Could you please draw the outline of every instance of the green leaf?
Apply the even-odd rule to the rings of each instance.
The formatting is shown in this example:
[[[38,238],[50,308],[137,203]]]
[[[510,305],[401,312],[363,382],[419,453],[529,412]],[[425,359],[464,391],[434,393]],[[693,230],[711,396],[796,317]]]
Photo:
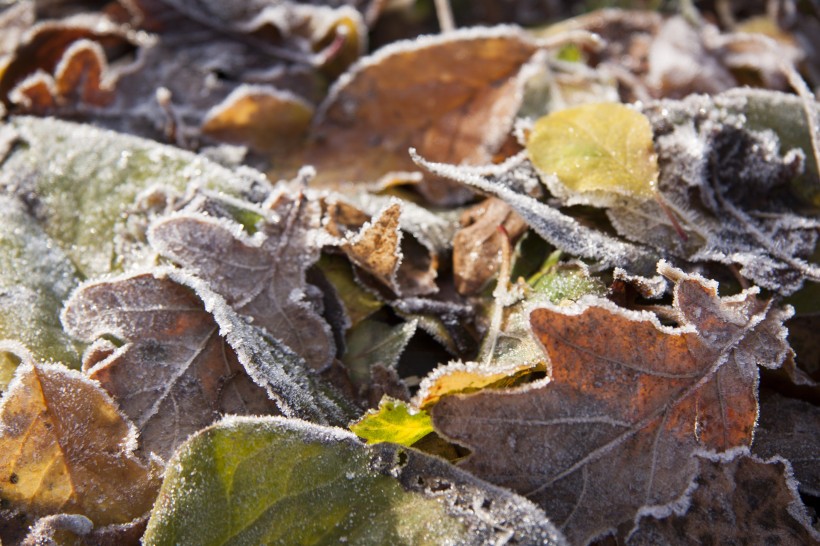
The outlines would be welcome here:
[[[423,410],[417,410],[413,413],[410,412],[407,403],[386,397],[380,402],[378,410],[371,410],[355,423],[350,426],[351,431],[371,444],[382,442],[389,442],[406,446],[411,446],[425,436],[433,431],[431,417]]]
[[[150,190],[155,195],[179,196],[189,187],[215,188],[237,196],[250,187],[250,181],[203,157],[150,141],[95,128],[51,119],[15,118],[10,123],[20,143],[0,167],[0,187],[32,197],[32,205],[45,232],[56,241],[84,276],[89,277],[121,268],[130,257],[118,251],[117,238],[141,238],[140,229],[134,219],[147,213],[134,203],[139,196]]]
[[[541,172],[559,177],[560,185],[547,183],[552,191],[571,202],[601,204],[612,201],[611,194],[645,200],[654,198],[659,171],[653,145],[653,136],[649,121],[644,115],[624,105],[615,103],[600,103],[583,105],[555,112],[538,120],[533,128],[526,146],[531,161]]]
[[[532,287],[536,294],[541,294],[552,303],[559,304],[564,300],[575,301],[588,294],[604,296],[606,292],[606,288],[600,280],[590,275],[588,270],[581,262],[558,263],[561,253],[557,251],[552,253],[544,263],[540,271],[528,280],[528,284]]]
[[[42,230],[20,201],[6,196],[0,196],[0,339],[13,340],[25,346],[36,360],[48,360],[59,361],[70,366],[79,367],[80,358],[78,348],[63,331],[59,316],[64,301],[78,282],[76,271],[66,256]],[[13,371],[13,357],[0,355],[0,391],[4,388],[10,378],[6,372]],[[4,350],[0,353],[15,352]]]
[[[170,462],[142,542],[147,546],[182,544],[215,545],[264,544],[327,544],[343,542],[354,544],[491,544],[514,530],[514,539],[521,543],[565,544],[558,532],[529,501],[476,479],[441,460],[390,444],[366,446],[346,431],[279,417],[259,418],[228,418],[194,435],[177,452]]]
[[[407,345],[416,332],[418,324],[418,319],[412,319],[396,326],[390,326],[376,318],[368,318],[356,325],[347,334],[347,349],[344,356],[343,361],[348,369],[351,379],[356,385],[366,385],[370,379],[370,368],[376,364],[381,364],[387,367],[395,367]]]

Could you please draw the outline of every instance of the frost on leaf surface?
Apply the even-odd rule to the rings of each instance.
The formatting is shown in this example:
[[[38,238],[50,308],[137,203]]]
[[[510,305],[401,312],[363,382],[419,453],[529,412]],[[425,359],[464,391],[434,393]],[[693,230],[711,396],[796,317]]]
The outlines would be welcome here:
[[[25,362],[18,367],[15,378],[0,403],[0,496],[31,518],[60,513],[81,513],[99,525],[128,522],[148,511],[153,503],[159,485],[158,472],[135,455],[137,431],[99,384],[76,371],[70,370],[59,364],[37,364]]]
[[[108,272],[121,266],[130,256],[117,255],[115,240],[123,229],[123,216],[134,211],[136,197],[151,187],[165,187],[182,194],[185,188],[194,186],[217,189],[236,195],[249,192],[253,184],[267,184],[257,172],[258,178],[245,178],[201,156],[150,141],[82,125],[52,119],[16,118],[9,123],[18,133],[19,143],[0,166],[0,188],[4,192],[32,197],[31,210],[45,232],[58,244],[81,273],[87,277]]]
[[[320,228],[321,206],[317,200],[310,199],[300,192],[293,194],[281,192],[270,205],[261,227],[254,237],[246,236],[239,224],[196,213],[181,213],[158,220],[150,227],[149,236],[152,246],[162,254],[204,280],[239,314],[250,318],[255,326],[261,327],[299,354],[314,369],[326,369],[335,355],[336,347],[330,327],[320,314],[321,306],[314,296],[319,290],[306,283],[306,270],[319,259],[320,247],[316,239]]]
[[[389,442],[406,446],[410,446],[434,431],[429,414],[423,410],[413,410],[404,402],[386,397],[380,401],[378,409],[369,411],[360,419],[349,427],[351,431],[369,443]]]
[[[144,544],[276,544],[342,542],[357,544],[488,544],[507,536],[522,543],[565,544],[540,510],[522,498],[477,480],[438,459],[392,445],[364,446],[349,432],[276,417],[272,418],[228,418],[191,438],[171,460],[144,538]]]
[[[722,457],[704,453],[696,457],[698,472],[680,507],[641,514],[627,541],[628,546],[664,546],[676,544],[691,544],[693,540],[703,544],[817,544],[820,540],[820,532],[813,528],[795,487],[790,466],[784,459],[763,460],[749,454],[747,449],[736,449]]]
[[[758,298],[756,288],[732,297],[718,298],[714,282],[688,275],[661,262],[659,271],[676,282],[674,307],[681,319],[680,328],[661,327],[654,315],[623,310],[602,299],[589,296],[570,306],[543,306],[530,312],[531,328],[547,352],[552,365],[552,381],[545,386],[508,393],[487,393],[443,398],[431,411],[437,431],[474,451],[463,467],[488,481],[514,489],[537,502],[573,543],[584,543],[632,519],[642,506],[666,504],[683,494],[696,469],[691,454],[700,447],[719,451],[750,445],[757,414],[758,365],[778,368],[789,350],[782,323],[790,314]]]
[[[479,164],[488,163],[507,137],[522,99],[526,71],[522,69],[538,48],[521,31],[510,27],[459,30],[440,37],[431,37],[393,44],[360,61],[337,82],[319,110],[311,136],[314,142],[303,161],[318,168],[317,184],[332,185],[347,181],[360,182],[375,181],[390,172],[405,172],[418,170],[407,154],[408,147],[417,147],[425,157],[441,162]],[[420,190],[432,202],[441,204],[463,201],[469,194],[440,179],[432,179],[421,183]]]
[[[62,362],[68,366],[79,367],[80,356],[77,347],[63,331],[59,319],[59,314],[64,301],[78,282],[76,270],[66,256],[48,237],[18,199],[0,195],[0,340],[11,340],[21,343],[39,360],[50,360]],[[0,391],[11,378],[10,370],[0,363]]]

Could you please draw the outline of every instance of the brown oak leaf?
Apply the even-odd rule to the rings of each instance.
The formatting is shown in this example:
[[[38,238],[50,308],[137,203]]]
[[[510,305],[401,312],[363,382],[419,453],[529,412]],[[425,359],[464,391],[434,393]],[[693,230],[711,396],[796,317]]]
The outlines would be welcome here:
[[[159,471],[135,456],[137,430],[98,383],[59,364],[38,364],[27,361],[18,367],[15,377],[0,404],[0,496],[31,518],[60,513],[80,513],[91,519],[98,525],[129,522],[150,510],[159,487]]]
[[[691,454],[698,449],[724,450],[750,444],[757,414],[758,365],[777,368],[789,351],[782,322],[791,314],[757,298],[758,289],[749,289],[736,296],[718,298],[716,283],[695,275],[687,275],[661,261],[658,271],[676,282],[674,308],[680,316],[680,328],[662,327],[654,314],[622,310],[607,300],[587,296],[571,306],[543,306],[530,312],[531,325],[552,363],[552,379],[546,386],[507,393],[492,392],[443,398],[432,410],[434,424],[442,434],[474,450],[463,466],[488,480],[523,493],[540,504],[573,543],[585,543],[631,520],[643,506],[667,504],[682,494],[697,470]]]

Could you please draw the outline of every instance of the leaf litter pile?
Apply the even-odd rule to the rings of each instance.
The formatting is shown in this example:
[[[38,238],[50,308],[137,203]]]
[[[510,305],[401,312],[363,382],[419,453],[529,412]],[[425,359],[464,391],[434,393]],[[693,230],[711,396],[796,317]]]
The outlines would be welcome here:
[[[820,346],[815,335],[820,322],[820,108],[820,15],[814,2],[652,3],[656,10],[590,9],[593,3],[453,2],[456,29],[449,28],[447,6],[427,2],[340,0],[330,2],[129,0],[107,2],[5,0],[0,2],[0,536],[1,544],[548,544],[553,545],[820,544]]]

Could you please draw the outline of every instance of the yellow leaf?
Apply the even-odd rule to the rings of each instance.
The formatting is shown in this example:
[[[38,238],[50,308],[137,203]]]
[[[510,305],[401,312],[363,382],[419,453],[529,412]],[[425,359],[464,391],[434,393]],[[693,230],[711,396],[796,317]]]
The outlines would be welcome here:
[[[349,428],[358,436],[365,439],[369,444],[387,442],[410,446],[433,431],[432,423],[429,415],[424,410],[409,411],[407,403],[386,397],[380,402],[378,410],[372,410],[366,414]]]
[[[610,103],[582,105],[553,113],[538,120],[534,126],[527,143],[527,150],[532,163],[543,173],[557,176],[562,186],[556,193],[577,203],[603,204],[612,200],[612,194],[645,200],[654,198],[659,173],[650,123],[644,115],[622,104]],[[552,184],[549,189],[556,191]]]

